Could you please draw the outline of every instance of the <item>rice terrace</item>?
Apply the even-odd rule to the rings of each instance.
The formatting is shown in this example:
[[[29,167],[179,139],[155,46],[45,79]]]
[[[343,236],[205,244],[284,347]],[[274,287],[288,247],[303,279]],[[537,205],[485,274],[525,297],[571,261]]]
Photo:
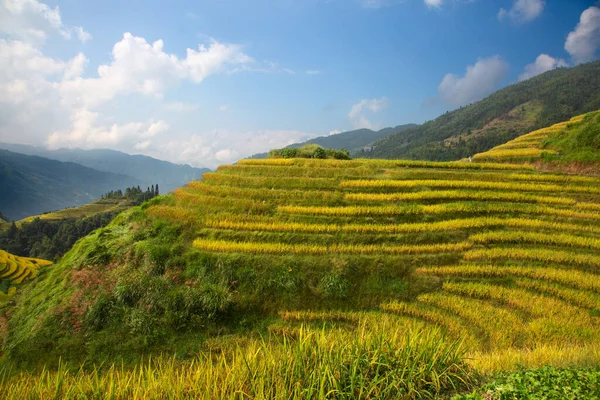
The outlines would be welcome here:
[[[48,399],[141,400],[517,400],[600,400],[600,3],[595,0],[351,0],[239,0],[159,2],[70,2],[63,0],[0,0],[0,203],[0,400]]]
[[[555,150],[541,151],[550,136],[584,131],[598,122],[596,112],[515,140],[536,150],[525,152],[510,144],[459,162],[349,159],[348,155],[311,146],[282,156],[274,150],[270,159],[243,159],[233,165],[224,165],[169,195],[161,196],[121,214],[115,221],[82,240],[53,268],[32,259],[44,268],[37,284],[23,287],[23,296],[32,302],[17,303],[11,318],[15,322],[5,340],[6,357],[24,365],[35,365],[33,355],[56,361],[64,354],[77,363],[113,358],[117,354],[155,354],[137,369],[83,367],[77,372],[62,364],[57,371],[43,371],[39,382],[25,371],[14,377],[6,369],[0,390],[5,398],[61,396],[70,397],[151,398],[182,397],[207,398],[435,398],[467,393],[489,377],[508,372],[540,368],[589,367],[600,363],[600,176],[540,172],[536,162]],[[9,254],[2,253],[15,284],[40,267],[18,267]],[[198,348],[194,331],[203,332],[204,344]],[[546,372],[556,379],[561,379],[561,369]],[[175,350],[176,359],[160,355]],[[123,342],[116,346],[112,338],[121,337]]]

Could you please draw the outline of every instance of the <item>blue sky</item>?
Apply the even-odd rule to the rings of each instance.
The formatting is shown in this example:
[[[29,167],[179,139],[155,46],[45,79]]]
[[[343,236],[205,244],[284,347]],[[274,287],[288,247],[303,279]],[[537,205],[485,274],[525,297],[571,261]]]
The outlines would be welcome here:
[[[596,1],[566,0],[227,0],[199,1],[80,1],[0,0],[0,86],[0,141],[35,144],[51,147],[111,148],[199,166],[214,167],[254,153],[309,138],[363,127],[374,129],[433,119],[441,113],[480,99],[502,87],[559,66],[570,66],[597,59],[600,42],[600,9]]]

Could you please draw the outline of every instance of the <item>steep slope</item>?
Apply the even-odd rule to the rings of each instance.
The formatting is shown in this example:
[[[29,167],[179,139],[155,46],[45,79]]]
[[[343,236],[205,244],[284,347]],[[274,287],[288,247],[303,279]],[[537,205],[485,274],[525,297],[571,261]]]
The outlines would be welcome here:
[[[316,144],[325,148],[336,149],[345,149],[352,153],[356,153],[378,140],[389,135],[401,132],[406,129],[417,126],[414,124],[405,124],[400,126],[384,128],[378,131],[374,131],[369,129],[361,129],[343,132],[327,136],[318,137],[301,143],[296,143],[285,147],[288,148],[299,148],[309,144]],[[259,159],[266,158],[269,153],[260,153],[249,158]]]
[[[494,162],[526,162],[547,170],[574,171],[584,172],[590,174],[600,174],[600,111],[597,111],[575,117],[567,121],[526,134],[486,152],[477,154],[473,157],[473,161]]]
[[[29,155],[34,155],[65,162],[73,162],[100,171],[132,176],[140,182],[151,183],[157,183],[165,193],[173,190],[186,184],[191,181],[200,179],[203,173],[210,170],[205,168],[195,168],[188,165],[180,165],[142,155],[132,155],[117,151],[102,149],[93,150],[71,149],[61,149],[50,151],[39,147],[14,144],[0,143],[0,148]]]
[[[375,143],[375,150],[361,154],[371,158],[394,158],[436,160],[456,160],[482,152],[513,139],[522,134],[563,121],[580,114],[600,109],[600,61],[571,68],[562,68],[547,72],[526,81],[515,84],[503,89],[476,103],[445,114],[424,124],[384,138]]]
[[[110,225],[77,242],[74,249],[15,297],[16,307],[9,314],[4,349],[11,363],[30,363],[57,360],[60,355],[76,361],[130,359],[153,353],[189,355],[206,348],[216,353],[226,350],[237,337],[241,344],[249,331],[295,339],[304,332],[301,324],[337,335],[366,337],[376,330],[405,337],[409,326],[432,332],[443,330],[449,338],[462,338],[471,364],[483,373],[522,365],[598,363],[600,351],[600,274],[600,178],[541,173],[526,165],[458,162],[440,163],[419,161],[274,159],[246,160],[204,175],[204,179],[120,214]]]
[[[134,178],[128,176],[99,171],[73,163],[57,161],[35,156],[29,156],[0,149],[0,209],[10,220],[18,220],[26,217],[69,207],[77,206],[91,202],[110,190],[146,184],[151,182],[141,182]]]

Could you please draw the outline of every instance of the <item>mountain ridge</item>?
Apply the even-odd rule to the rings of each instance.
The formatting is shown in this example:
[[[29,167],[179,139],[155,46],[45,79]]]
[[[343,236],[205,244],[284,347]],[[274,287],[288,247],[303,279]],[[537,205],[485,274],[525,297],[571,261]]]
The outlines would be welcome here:
[[[359,151],[380,139],[391,134],[400,132],[405,129],[417,126],[416,124],[405,124],[392,127],[387,127],[377,131],[365,128],[358,129],[325,136],[320,136],[303,142],[291,144],[283,148],[299,148],[308,144],[316,144],[326,148],[338,150],[343,148],[347,150],[351,153],[355,153]],[[255,159],[266,158],[269,152],[265,152],[252,155],[247,158]]]
[[[450,111],[428,122],[385,137],[375,142],[373,151],[362,151],[359,156],[371,158],[404,159],[418,159],[436,161],[447,161],[459,159],[488,150],[495,146],[505,143],[525,133],[561,122],[580,114],[600,109],[600,60],[570,68],[558,68],[544,73],[532,78],[506,87],[473,104]]]
[[[0,149],[0,185],[3,189],[0,198],[0,209],[5,216],[12,220],[19,220],[26,217],[52,211],[85,204],[95,200],[108,191],[126,187],[151,184],[126,175],[100,171],[71,162],[63,162],[42,157],[22,154]]]
[[[0,149],[2,149],[27,155],[33,155],[64,162],[72,162],[100,171],[128,175],[142,182],[157,183],[165,193],[176,189],[194,180],[200,179],[203,173],[211,170],[207,168],[198,168],[185,164],[177,164],[147,156],[138,154],[134,155],[115,150],[103,149],[93,149],[89,150],[79,149],[69,149],[63,148],[55,150],[48,150],[41,147],[20,144],[0,143]]]

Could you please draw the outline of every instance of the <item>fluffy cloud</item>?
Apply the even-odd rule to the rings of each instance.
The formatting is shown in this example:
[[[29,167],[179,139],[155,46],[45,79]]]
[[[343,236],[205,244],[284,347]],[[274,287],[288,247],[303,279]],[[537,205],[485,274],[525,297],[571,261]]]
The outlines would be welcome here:
[[[72,125],[70,130],[66,131],[57,131],[51,134],[47,141],[48,146],[52,148],[67,147],[73,148],[74,147],[91,148],[100,147],[125,148],[132,147],[139,148],[140,144],[169,130],[169,125],[164,121],[150,121],[146,123],[134,122],[120,125],[115,123],[109,126],[105,126],[100,123],[100,114],[86,109],[79,109],[72,114]]]
[[[556,59],[546,54],[540,54],[533,63],[526,65],[523,73],[519,76],[518,80],[521,81],[526,80],[550,70],[554,69],[558,67],[567,67],[568,63],[562,59]]]
[[[530,21],[538,17],[542,12],[545,6],[545,0],[515,0],[513,7],[509,10],[502,8],[499,10],[498,17],[500,21],[507,17],[519,23]]]
[[[317,75],[321,74],[321,71],[319,70],[310,69],[305,71],[305,73],[308,75]]]
[[[98,77],[92,78],[80,78],[63,83],[60,89],[65,101],[79,104],[83,103],[88,107],[95,107],[111,100],[119,94],[132,93],[138,93],[149,96],[161,97],[166,90],[174,86],[183,80],[189,80],[195,83],[199,83],[209,76],[222,71],[227,65],[251,63],[252,59],[242,52],[239,46],[224,44],[214,41],[207,47],[200,45],[198,50],[188,49],[186,58],[181,60],[174,55],[163,51],[164,44],[162,40],[158,40],[151,44],[143,38],[134,36],[130,33],[125,33],[122,40],[114,45],[112,53],[112,63],[98,66]]]
[[[352,106],[348,114],[348,116],[352,124],[355,129],[365,128],[370,129],[376,129],[380,126],[371,122],[366,115],[367,112],[376,113],[386,108],[388,104],[387,98],[383,97],[378,99],[364,99]]]
[[[149,148],[148,154],[182,163],[186,163],[197,166],[206,166],[214,168],[221,164],[234,162],[243,157],[262,152],[275,148],[281,148],[294,143],[305,141],[320,135],[305,132],[289,130],[273,130],[238,132],[234,132],[223,130],[215,130],[213,131],[190,135],[184,139],[167,141],[160,148]]]
[[[582,63],[592,61],[597,58],[597,51],[600,46],[600,8],[596,7],[590,7],[583,12],[580,17],[580,21],[575,30],[569,33],[565,45],[565,49],[572,57],[576,63]]]
[[[467,66],[466,74],[462,77],[449,73],[443,79],[438,88],[440,98],[447,106],[457,107],[477,101],[492,93],[504,80],[508,69],[508,64],[498,56],[494,56],[486,59],[479,59],[473,66]]]
[[[67,27],[63,24],[59,9],[58,7],[51,8],[47,5],[36,0],[0,0],[0,32],[15,38],[32,42],[43,42],[49,34],[57,33],[69,40],[73,32],[83,43],[92,38],[90,34],[84,31],[82,27]]]

